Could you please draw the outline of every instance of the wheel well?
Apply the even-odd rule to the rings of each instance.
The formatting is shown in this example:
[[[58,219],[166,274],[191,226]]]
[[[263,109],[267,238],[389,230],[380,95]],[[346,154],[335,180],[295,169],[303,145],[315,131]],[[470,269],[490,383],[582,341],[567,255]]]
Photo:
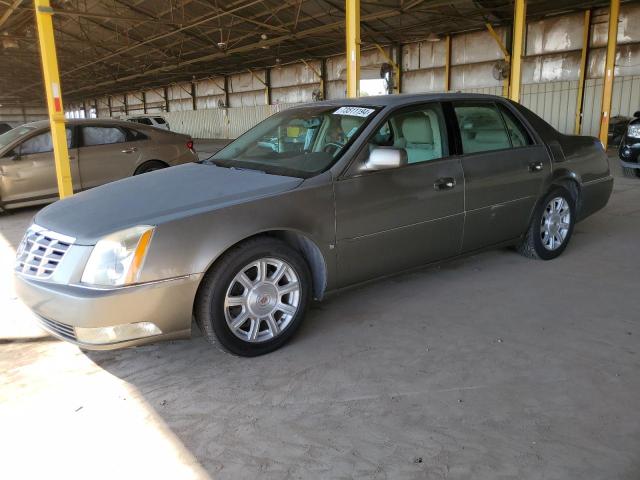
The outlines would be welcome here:
[[[171,166],[166,162],[161,160],[155,159],[150,159],[152,160],[147,160],[142,163],[136,167],[134,174],[134,175],[138,172],[145,166],[151,163],[158,163],[162,164],[166,167],[167,167]]]
[[[282,241],[301,254],[308,264],[311,274],[313,286],[313,295],[314,299],[321,300],[326,290],[327,282],[327,266],[323,255],[316,243],[303,234],[297,232],[285,230],[273,230],[260,233],[246,238],[230,246],[209,266],[209,270],[215,266],[223,255],[231,249],[251,239],[262,237],[267,237],[276,238]]]
[[[572,178],[565,178],[567,177],[554,180],[550,188],[559,186],[564,188],[568,190],[571,194],[575,203],[576,211],[578,215],[581,209],[581,189],[580,185],[576,179]]]

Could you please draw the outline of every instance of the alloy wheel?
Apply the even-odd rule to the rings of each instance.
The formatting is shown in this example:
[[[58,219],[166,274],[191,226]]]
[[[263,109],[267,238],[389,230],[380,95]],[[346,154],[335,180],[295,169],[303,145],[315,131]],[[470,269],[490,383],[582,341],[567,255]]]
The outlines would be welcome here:
[[[274,258],[261,258],[248,264],[237,273],[231,282],[227,290],[224,301],[224,312],[226,321],[229,328],[234,335],[244,341],[252,343],[263,342],[277,337],[290,325],[298,310],[301,299],[301,288],[298,276],[292,266],[283,260]]]
[[[569,204],[564,198],[559,196],[549,201],[544,210],[542,215],[540,229],[541,240],[544,248],[550,251],[557,250],[565,241],[571,225],[571,210]]]

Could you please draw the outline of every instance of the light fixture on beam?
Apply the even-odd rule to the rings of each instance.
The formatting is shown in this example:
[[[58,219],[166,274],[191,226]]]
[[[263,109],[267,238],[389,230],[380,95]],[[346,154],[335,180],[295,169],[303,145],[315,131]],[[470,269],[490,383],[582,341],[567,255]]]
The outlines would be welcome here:
[[[431,42],[439,42],[441,39],[440,35],[437,34],[433,32],[432,32],[427,36],[426,41]]]

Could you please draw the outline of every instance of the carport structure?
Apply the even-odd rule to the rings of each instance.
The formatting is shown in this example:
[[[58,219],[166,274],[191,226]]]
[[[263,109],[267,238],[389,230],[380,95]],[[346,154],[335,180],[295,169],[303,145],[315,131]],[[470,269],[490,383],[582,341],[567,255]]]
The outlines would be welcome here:
[[[623,2],[621,18],[619,0],[516,1],[412,0],[373,2],[358,0],[247,0],[228,2],[197,0],[166,1],[150,0],[79,0],[51,3],[38,0],[40,16],[52,18],[66,115],[116,117],[155,112],[174,115],[172,123],[195,136],[233,138],[269,114],[294,103],[359,95],[360,79],[384,79],[388,93],[450,90],[495,93],[523,102],[561,130],[599,135],[606,144],[612,97],[616,99],[613,79],[617,36],[618,42],[618,73],[625,76],[625,85],[620,85],[616,113],[629,113],[638,101],[638,34],[633,31],[640,15],[637,2]],[[0,75],[0,102],[8,115],[27,120],[41,115],[43,85],[34,17],[35,6],[29,1],[3,0],[0,19],[3,71]],[[631,95],[628,107],[623,97]],[[623,32],[617,33],[620,18]]]

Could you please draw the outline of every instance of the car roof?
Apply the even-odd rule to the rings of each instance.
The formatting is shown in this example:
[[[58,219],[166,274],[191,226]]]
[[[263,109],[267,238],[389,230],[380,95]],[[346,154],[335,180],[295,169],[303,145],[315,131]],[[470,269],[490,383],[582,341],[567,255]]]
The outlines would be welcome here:
[[[432,101],[471,100],[505,100],[501,97],[493,95],[469,93],[443,93],[398,94],[375,96],[367,96],[365,97],[330,100],[313,103],[313,105],[326,105],[330,106],[337,105],[356,105],[382,107],[407,105],[416,103]]]
[[[124,120],[110,119],[102,119],[98,118],[96,119],[65,119],[65,123],[69,125],[87,125],[89,126],[94,125],[105,126],[103,125],[121,126],[129,128],[133,127],[130,122]],[[49,126],[50,122],[47,120],[41,120],[39,121],[31,122],[24,125],[37,128],[43,128]]]

